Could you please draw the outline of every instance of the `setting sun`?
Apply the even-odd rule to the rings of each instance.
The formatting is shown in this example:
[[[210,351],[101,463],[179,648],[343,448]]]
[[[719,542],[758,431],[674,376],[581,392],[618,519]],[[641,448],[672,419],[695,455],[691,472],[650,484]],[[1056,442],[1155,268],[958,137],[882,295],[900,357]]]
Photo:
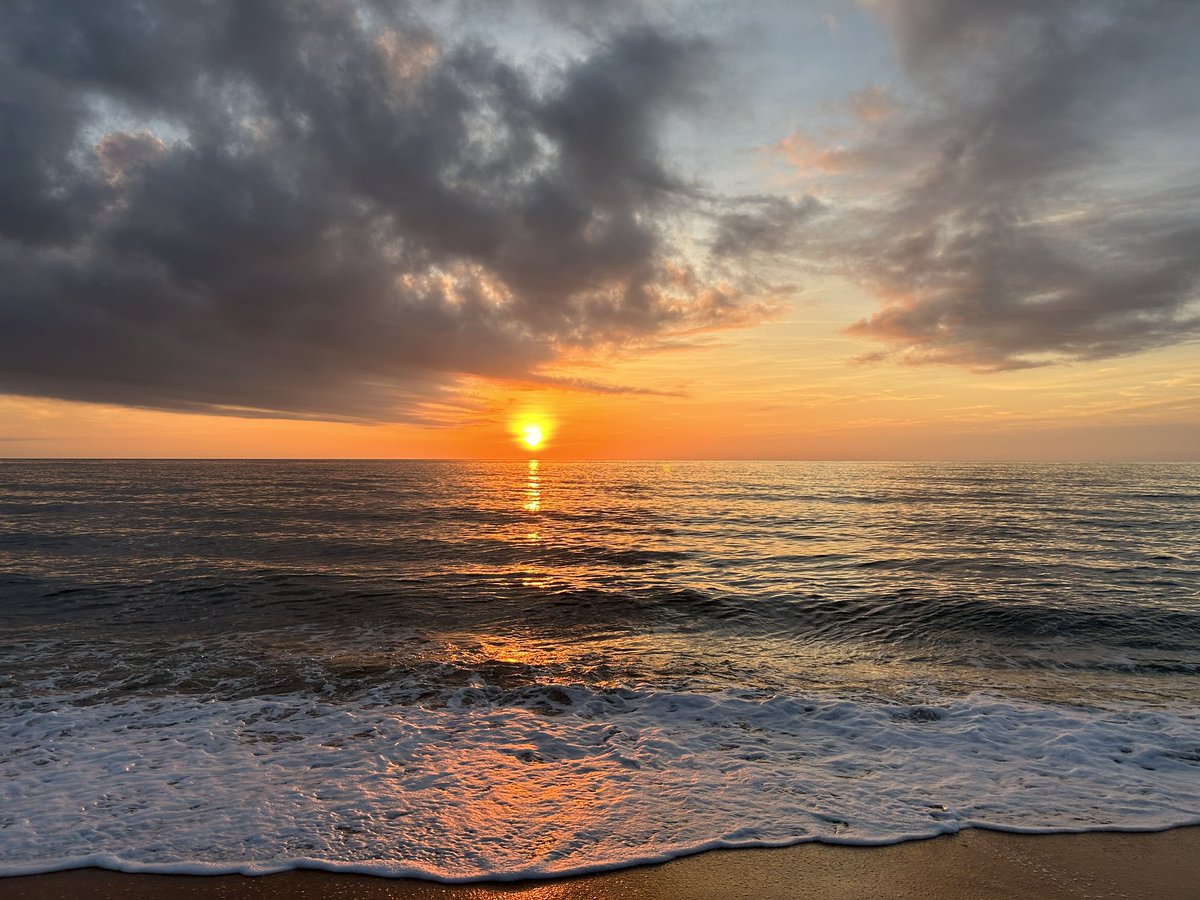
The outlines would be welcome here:
[[[513,443],[522,451],[526,453],[536,452],[540,454],[555,437],[558,429],[558,420],[553,411],[545,407],[530,405],[523,409],[516,410],[508,422],[508,432]]]
[[[526,425],[522,430],[521,435],[522,442],[530,449],[536,449],[541,445],[544,439],[544,433],[541,426],[534,424]]]

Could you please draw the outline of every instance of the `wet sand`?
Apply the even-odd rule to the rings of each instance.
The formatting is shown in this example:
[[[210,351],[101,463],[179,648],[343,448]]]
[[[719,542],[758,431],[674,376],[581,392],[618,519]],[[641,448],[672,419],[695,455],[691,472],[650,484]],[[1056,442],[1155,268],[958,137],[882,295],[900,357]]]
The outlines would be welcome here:
[[[784,849],[715,851],[666,863],[577,878],[502,884],[457,885],[301,870],[260,877],[134,875],[91,869],[0,879],[0,896],[14,900],[88,899],[139,900],[164,897],[221,900],[328,898],[484,900],[587,900],[645,898],[733,900],[737,898],[847,898],[963,898],[1157,898],[1167,900],[1200,897],[1200,826],[1149,834],[1102,833],[1028,836],[973,830],[954,835],[884,847],[860,848],[806,844]]]

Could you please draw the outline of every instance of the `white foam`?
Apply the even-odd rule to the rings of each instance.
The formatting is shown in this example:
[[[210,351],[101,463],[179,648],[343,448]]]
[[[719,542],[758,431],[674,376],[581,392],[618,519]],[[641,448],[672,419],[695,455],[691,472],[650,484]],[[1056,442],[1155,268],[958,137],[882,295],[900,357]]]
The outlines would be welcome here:
[[[453,881],[562,875],[648,862],[715,847],[782,845],[810,840],[850,844],[882,844],[974,827],[1019,831],[1150,830],[1200,822],[1200,719],[1195,710],[1081,709],[978,695],[929,711],[851,698],[639,691],[607,695],[572,686],[552,695],[564,711],[550,716],[527,708],[490,705],[480,689],[462,689],[446,708],[400,707],[364,699],[351,704],[307,703],[294,697],[231,701],[179,698],[74,706],[64,697],[32,703],[0,702],[0,875],[92,865],[127,871],[258,874],[301,866]]]

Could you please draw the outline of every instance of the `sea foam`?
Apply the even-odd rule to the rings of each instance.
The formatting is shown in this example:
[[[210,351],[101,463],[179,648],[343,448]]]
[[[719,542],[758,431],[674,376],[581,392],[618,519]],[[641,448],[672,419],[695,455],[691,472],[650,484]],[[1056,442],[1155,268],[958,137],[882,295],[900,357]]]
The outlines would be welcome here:
[[[259,874],[300,866],[457,881],[563,875],[660,860],[709,848],[783,845],[807,841],[864,845],[889,843],[976,827],[1017,831],[1152,830],[1200,822],[1200,716],[1183,708],[1083,708],[977,695],[930,706],[899,706],[869,698],[638,689],[606,691],[570,684],[531,690],[501,705],[479,684],[461,689],[436,706],[382,704],[370,698],[329,703],[292,696],[229,700],[177,696],[88,705],[85,697],[52,697],[0,703],[0,875],[96,865],[128,871]]]

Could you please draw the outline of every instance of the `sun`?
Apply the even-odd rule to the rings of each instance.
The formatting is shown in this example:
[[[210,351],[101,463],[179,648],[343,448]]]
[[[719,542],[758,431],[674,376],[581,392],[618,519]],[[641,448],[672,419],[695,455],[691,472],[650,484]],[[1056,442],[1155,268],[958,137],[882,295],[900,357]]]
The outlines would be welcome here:
[[[544,439],[544,432],[542,427],[537,424],[530,424],[523,427],[521,431],[521,439],[527,448],[531,449],[537,449],[542,443]]]
[[[544,451],[548,443],[552,443],[556,435],[558,423],[555,416],[546,410],[528,409],[516,413],[508,424],[508,428],[511,438],[519,448],[527,453],[540,453]]]

